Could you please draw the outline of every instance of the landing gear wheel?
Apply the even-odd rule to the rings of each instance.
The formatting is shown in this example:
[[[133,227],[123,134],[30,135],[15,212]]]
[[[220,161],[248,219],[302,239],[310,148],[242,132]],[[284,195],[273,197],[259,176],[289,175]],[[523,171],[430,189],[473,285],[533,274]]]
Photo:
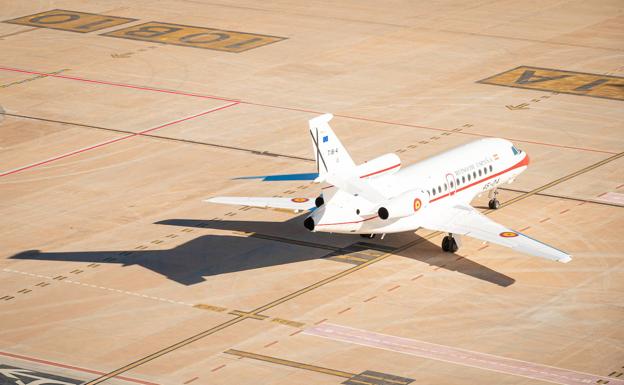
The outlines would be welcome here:
[[[488,206],[490,209],[494,209],[495,210],[500,208],[500,203],[496,198],[489,200]]]
[[[363,238],[371,239],[375,238],[375,234],[361,234],[359,235]]]
[[[458,250],[458,246],[456,240],[451,236],[448,236],[448,235],[443,238],[442,243],[442,250],[445,252],[449,252],[454,253]]]

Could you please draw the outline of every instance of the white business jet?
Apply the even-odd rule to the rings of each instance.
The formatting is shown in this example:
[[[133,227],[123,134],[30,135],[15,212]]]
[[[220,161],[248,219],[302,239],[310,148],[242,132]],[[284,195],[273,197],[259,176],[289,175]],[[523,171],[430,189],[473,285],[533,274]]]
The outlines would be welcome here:
[[[355,164],[329,125],[332,115],[326,114],[309,120],[309,125],[317,166],[317,173],[245,177],[240,179],[261,179],[267,181],[292,180],[309,180],[326,184],[319,196],[314,199],[299,197],[286,198],[266,197],[215,197],[205,201],[216,203],[312,212],[302,223],[309,231],[318,232],[359,234],[370,237],[379,234],[413,231],[423,228],[447,233],[442,242],[442,249],[447,252],[456,252],[461,244],[460,234],[508,247],[521,252],[565,263],[571,260],[570,255],[491,220],[469,205],[474,197],[489,190],[489,209],[496,209],[501,206],[496,197],[498,186],[512,182],[529,164],[529,156],[507,140],[495,138],[482,139],[457,147],[404,168],[396,154],[389,153],[359,165]]]

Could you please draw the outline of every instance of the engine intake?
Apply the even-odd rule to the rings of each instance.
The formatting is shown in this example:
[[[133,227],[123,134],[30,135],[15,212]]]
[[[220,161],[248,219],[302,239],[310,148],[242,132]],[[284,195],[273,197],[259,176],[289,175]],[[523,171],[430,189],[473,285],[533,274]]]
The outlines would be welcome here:
[[[378,216],[383,220],[406,217],[417,212],[430,203],[429,202],[428,195],[422,190],[410,190],[396,197],[390,199],[381,206],[378,210]]]

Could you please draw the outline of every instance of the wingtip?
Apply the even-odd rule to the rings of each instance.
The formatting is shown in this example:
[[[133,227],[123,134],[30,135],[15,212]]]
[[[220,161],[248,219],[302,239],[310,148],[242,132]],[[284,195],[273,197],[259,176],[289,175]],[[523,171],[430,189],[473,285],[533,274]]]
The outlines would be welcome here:
[[[572,260],[571,256],[568,255],[564,257],[557,260],[558,262],[563,263],[567,263],[571,261]]]

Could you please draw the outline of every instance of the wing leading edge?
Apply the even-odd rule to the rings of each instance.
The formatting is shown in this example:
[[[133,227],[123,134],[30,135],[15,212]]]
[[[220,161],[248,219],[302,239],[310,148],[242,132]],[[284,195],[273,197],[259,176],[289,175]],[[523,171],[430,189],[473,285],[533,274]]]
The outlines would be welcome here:
[[[422,223],[422,227],[443,232],[465,235],[485,241],[508,247],[517,251],[559,262],[566,263],[571,260],[571,256],[564,252],[516,231],[510,229],[491,220],[472,207],[465,205],[457,205],[450,207],[441,207],[428,214]]]

